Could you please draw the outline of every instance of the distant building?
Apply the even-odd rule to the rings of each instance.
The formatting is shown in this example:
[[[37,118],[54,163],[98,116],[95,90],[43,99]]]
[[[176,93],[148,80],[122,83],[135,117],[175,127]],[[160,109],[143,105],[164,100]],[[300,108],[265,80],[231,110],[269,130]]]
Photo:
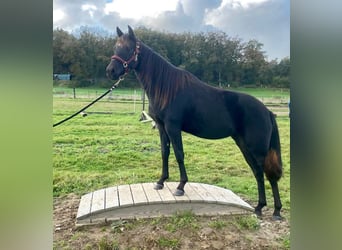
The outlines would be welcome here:
[[[71,74],[53,74],[53,80],[71,80],[72,77]]]

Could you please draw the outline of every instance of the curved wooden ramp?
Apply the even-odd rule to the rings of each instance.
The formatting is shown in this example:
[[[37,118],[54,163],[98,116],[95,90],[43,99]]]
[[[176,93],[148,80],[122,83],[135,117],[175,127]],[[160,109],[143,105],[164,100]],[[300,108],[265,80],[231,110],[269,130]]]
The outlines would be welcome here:
[[[185,187],[185,196],[175,196],[171,193],[176,190],[178,183],[174,182],[166,182],[162,190],[154,190],[154,183],[145,183],[116,186],[98,190],[86,194],[81,197],[76,219],[76,225],[83,225],[123,219],[142,218],[165,216],[170,216],[179,211],[189,210],[198,215],[210,215],[243,214],[253,212],[253,208],[230,190],[211,185],[200,183],[187,183]]]

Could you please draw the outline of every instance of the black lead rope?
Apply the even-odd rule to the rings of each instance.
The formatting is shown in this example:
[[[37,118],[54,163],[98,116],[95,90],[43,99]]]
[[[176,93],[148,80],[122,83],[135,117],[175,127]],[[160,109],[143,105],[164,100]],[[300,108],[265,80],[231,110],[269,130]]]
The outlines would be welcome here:
[[[70,116],[66,118],[61,121],[54,124],[53,123],[53,127],[57,126],[63,123],[77,115],[88,108],[101,99],[109,93],[118,86],[119,83],[123,80],[124,80],[124,77],[120,77],[116,83],[108,90],[103,94],[97,98],[89,104],[77,112]]]

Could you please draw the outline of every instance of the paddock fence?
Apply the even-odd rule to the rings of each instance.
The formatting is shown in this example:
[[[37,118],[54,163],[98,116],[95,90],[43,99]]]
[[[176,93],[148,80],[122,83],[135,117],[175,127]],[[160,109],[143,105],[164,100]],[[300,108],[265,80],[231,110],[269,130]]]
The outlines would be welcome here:
[[[144,96],[142,89],[115,89],[111,92],[100,101],[104,102],[115,103],[120,103],[121,106],[126,104],[125,112],[140,112],[148,109],[148,99],[146,95]],[[104,93],[106,91],[103,89],[89,89],[57,88],[53,88],[53,96],[54,100],[63,99],[69,99],[70,102],[73,98],[79,102],[85,102],[90,101],[96,98]],[[272,112],[278,116],[289,116],[289,96],[274,96],[262,97],[257,97],[260,101],[264,103]]]

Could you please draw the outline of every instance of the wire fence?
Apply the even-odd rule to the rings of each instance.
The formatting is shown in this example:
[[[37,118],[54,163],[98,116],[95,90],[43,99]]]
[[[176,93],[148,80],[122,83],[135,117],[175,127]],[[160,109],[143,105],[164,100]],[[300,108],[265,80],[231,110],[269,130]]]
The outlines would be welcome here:
[[[140,112],[143,110],[147,110],[148,104],[148,99],[144,93],[142,89],[119,89],[117,88],[111,92],[101,100],[102,104],[100,109],[106,109],[97,112],[112,112],[115,107],[124,112]],[[58,87],[53,89],[53,94],[54,102],[56,102],[60,99],[72,101],[71,100],[79,104],[82,103],[86,103],[96,98],[102,94],[106,91],[105,89],[67,88],[62,88]],[[267,106],[271,111],[280,116],[287,116],[289,113],[289,96],[275,96],[259,97],[261,96],[256,97]],[[103,104],[107,101],[107,105]],[[114,106],[113,103],[117,103]]]
[[[78,88],[80,89],[74,88],[54,88],[53,91],[53,96],[55,97],[79,99],[82,98],[96,98],[102,94],[107,90],[105,89],[94,89]],[[143,93],[142,89],[115,89],[115,90],[109,93],[105,98],[110,99],[117,99],[136,100],[140,98],[141,100],[143,97]]]

